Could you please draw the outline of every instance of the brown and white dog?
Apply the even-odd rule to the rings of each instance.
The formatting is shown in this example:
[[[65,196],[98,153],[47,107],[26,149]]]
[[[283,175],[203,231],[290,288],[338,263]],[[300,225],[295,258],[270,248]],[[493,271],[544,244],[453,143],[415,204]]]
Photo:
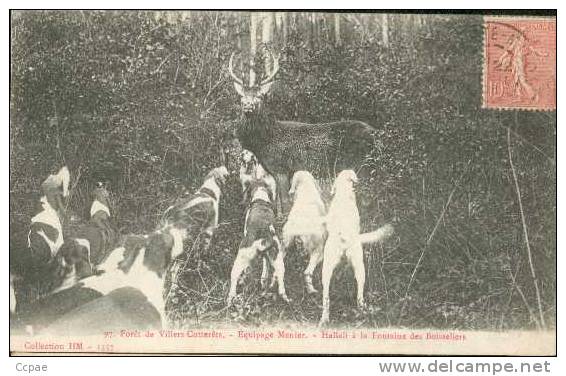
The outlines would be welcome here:
[[[323,249],[326,236],[326,228],[325,223],[326,208],[321,198],[320,193],[315,180],[311,173],[307,171],[297,171],[293,176],[289,193],[293,200],[293,204],[290,212],[282,231],[283,257],[285,252],[297,238],[301,240],[304,248],[310,256],[309,262],[304,272],[304,276],[306,288],[309,293],[315,293],[318,291],[313,287],[312,280],[312,276],[315,269],[322,260],[323,256]],[[283,275],[278,282],[283,284]]]
[[[174,226],[187,232],[186,236],[195,239],[199,236],[204,235],[205,246],[208,247],[210,243],[210,239],[218,225],[219,215],[219,203],[223,188],[229,173],[225,166],[221,166],[213,169],[207,174],[201,187],[196,193],[182,197],[172,206],[167,209],[164,214],[164,218],[163,227],[174,225]]]
[[[277,261],[273,262],[268,253],[270,249],[276,248],[278,255],[281,250],[281,244],[274,227],[275,216],[274,203],[274,198],[275,190],[272,188],[274,184],[274,179],[270,176],[266,176],[261,180],[252,180],[248,182],[249,186],[246,188],[249,192],[250,199],[246,213],[243,238],[240,243],[238,253],[231,272],[230,285],[229,293],[227,299],[227,303],[230,304],[236,295],[238,281],[241,274],[260,253],[263,257],[263,267],[261,279],[262,287],[267,288],[268,264],[270,264],[276,269],[272,283],[273,285],[280,272],[282,265],[278,265]],[[279,283],[279,293],[282,298],[287,301],[288,299],[286,295],[283,283]]]
[[[344,170],[336,177],[332,190],[334,195],[326,218],[326,224],[328,235],[324,248],[323,257],[322,279],[323,291],[323,309],[320,326],[327,324],[329,320],[329,291],[331,278],[334,270],[343,257],[351,264],[357,284],[357,302],[359,307],[365,306],[364,299],[365,273],[362,244],[381,241],[388,237],[393,233],[392,225],[386,225],[375,231],[368,233],[360,234],[360,219],[355,196],[354,185],[358,180],[354,170]]]

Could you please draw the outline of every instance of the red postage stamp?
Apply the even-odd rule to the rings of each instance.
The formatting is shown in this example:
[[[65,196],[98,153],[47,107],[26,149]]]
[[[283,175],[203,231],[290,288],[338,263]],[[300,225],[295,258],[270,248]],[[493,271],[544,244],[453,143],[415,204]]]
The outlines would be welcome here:
[[[485,17],[484,48],[483,95],[483,107],[495,109],[552,110],[556,109],[556,18],[488,17]]]

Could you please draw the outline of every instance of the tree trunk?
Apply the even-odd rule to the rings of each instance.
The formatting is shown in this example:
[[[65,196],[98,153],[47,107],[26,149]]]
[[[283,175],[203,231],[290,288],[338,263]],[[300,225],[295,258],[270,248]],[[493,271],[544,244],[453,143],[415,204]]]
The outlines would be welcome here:
[[[418,14],[417,14],[415,15],[414,16],[414,21],[417,28],[418,29],[420,29],[422,26],[422,15]]]
[[[273,35],[272,31],[274,22],[273,17],[274,19],[274,13],[270,12],[271,13],[262,13],[263,18],[262,31],[262,42],[267,46],[271,46]],[[264,59],[264,74],[266,77],[271,70],[271,59]]]
[[[255,12],[251,13],[250,36],[250,63],[249,84],[251,88],[255,85],[256,75],[254,69],[254,61],[256,53],[257,35],[257,31],[258,17],[259,13]]]
[[[319,45],[319,31],[317,23],[317,14],[314,12],[312,12],[311,15],[311,21],[313,40],[313,46]]]
[[[265,43],[269,44],[272,40],[273,19],[274,13],[269,12],[271,13],[263,13],[261,14],[262,20],[262,42]]]
[[[275,39],[277,36],[282,34],[283,24],[283,19],[284,13],[280,12],[276,12],[278,13],[274,13],[274,30],[273,34],[275,35]]]
[[[286,13],[281,13],[281,23],[283,43],[286,43],[288,35],[288,14]]]
[[[334,26],[335,42],[336,46],[341,46],[342,40],[341,42],[340,22],[340,15],[339,13],[335,13],[334,16]]]
[[[382,13],[382,43],[385,47],[389,47],[389,30],[388,15],[384,13],[383,15]]]

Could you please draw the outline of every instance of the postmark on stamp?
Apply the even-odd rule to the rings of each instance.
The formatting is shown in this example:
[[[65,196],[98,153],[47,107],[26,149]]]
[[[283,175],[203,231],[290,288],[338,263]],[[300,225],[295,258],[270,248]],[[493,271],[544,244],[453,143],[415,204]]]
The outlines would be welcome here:
[[[549,110],[556,110],[556,18],[488,17],[484,21],[484,59],[483,82],[483,107],[494,109]]]

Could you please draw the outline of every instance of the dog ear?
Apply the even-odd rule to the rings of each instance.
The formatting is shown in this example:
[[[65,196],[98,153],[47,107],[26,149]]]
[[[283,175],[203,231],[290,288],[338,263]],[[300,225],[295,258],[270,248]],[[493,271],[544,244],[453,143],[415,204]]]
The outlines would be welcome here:
[[[139,254],[141,249],[147,247],[149,242],[149,237],[145,236],[142,237],[127,237],[124,245],[125,249],[124,253],[124,257],[118,264],[118,269],[122,270],[124,273],[128,273]]]
[[[226,176],[224,174],[220,174],[220,172],[218,176],[219,182],[219,183],[222,187],[223,186],[226,184]]]
[[[174,243],[174,239],[173,236],[167,233],[163,233],[165,234],[162,234],[163,238],[163,242],[165,246],[166,249],[172,248]]]
[[[64,242],[58,251],[56,257],[61,266],[66,267],[73,264],[74,255],[77,251],[76,246],[74,239],[71,239]]]
[[[161,278],[165,272],[172,258],[172,250],[174,242],[173,236],[167,233],[162,233],[158,232],[151,236],[149,243],[146,247],[143,263],[148,269],[155,272]]]
[[[59,171],[56,176],[61,186],[63,193],[63,197],[67,197],[69,193],[70,174],[68,169],[67,166],[63,166]]]
[[[216,183],[220,186],[223,186],[225,182],[225,178],[218,169],[214,168],[205,178],[206,181],[209,177],[212,177]]]
[[[228,171],[226,167],[222,166],[217,168],[213,170],[215,179],[220,186],[224,186],[226,182],[226,179],[228,175]]]
[[[358,178],[355,172],[352,172],[351,176],[350,178],[353,183],[358,183]]]

